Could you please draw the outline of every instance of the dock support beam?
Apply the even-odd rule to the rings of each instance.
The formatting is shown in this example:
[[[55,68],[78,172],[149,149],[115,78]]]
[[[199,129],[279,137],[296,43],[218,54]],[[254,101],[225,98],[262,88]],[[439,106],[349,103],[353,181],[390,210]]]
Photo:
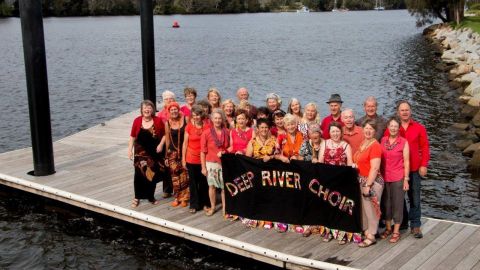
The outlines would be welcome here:
[[[34,168],[33,175],[38,176],[49,175],[55,173],[53,151],[49,97],[47,71],[44,35],[41,0],[20,0],[19,5],[22,33],[28,97],[30,122]]]
[[[140,0],[141,29],[142,51],[142,62],[144,99],[147,99],[151,101],[156,105],[156,94],[155,71],[154,37],[153,14],[153,0]]]

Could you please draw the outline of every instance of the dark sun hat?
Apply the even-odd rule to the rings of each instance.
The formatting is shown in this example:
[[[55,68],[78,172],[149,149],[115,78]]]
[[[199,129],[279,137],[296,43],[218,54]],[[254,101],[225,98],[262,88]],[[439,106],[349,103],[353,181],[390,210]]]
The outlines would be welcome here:
[[[333,94],[329,97],[331,98],[326,102],[327,104],[335,102],[338,103],[343,103],[343,102],[340,95],[338,94]]]

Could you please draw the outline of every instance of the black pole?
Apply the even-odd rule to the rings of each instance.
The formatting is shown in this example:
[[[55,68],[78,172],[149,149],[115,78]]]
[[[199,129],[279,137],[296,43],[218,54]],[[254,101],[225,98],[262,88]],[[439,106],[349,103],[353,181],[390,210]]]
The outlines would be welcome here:
[[[20,0],[19,5],[24,53],[29,109],[31,133],[34,168],[33,175],[38,176],[49,175],[55,173],[51,130],[49,96],[45,50],[41,0]]]
[[[141,29],[142,51],[142,60],[143,82],[144,98],[149,100],[156,104],[156,95],[155,72],[154,38],[153,15],[153,0],[140,0]]]

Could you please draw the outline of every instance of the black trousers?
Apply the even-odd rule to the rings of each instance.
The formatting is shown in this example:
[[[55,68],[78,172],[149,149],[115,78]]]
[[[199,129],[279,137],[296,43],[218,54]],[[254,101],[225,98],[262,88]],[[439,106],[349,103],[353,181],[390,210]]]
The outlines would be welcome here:
[[[187,167],[189,179],[190,199],[190,209],[201,210],[205,206],[209,207],[210,205],[208,194],[208,186],[206,177],[201,173],[201,164],[193,164],[187,163]]]

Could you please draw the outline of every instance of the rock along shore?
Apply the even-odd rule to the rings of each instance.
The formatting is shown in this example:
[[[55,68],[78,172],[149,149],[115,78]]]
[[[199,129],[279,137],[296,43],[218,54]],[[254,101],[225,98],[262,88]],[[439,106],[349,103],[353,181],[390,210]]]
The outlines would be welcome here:
[[[458,100],[464,104],[461,111],[461,115],[463,119],[462,123],[455,123],[452,127],[460,132],[462,138],[456,142],[456,147],[462,151],[463,155],[471,157],[467,167],[469,171],[478,173],[480,170],[480,35],[474,32],[469,28],[455,29],[448,24],[437,24],[429,27],[424,30],[424,36],[434,44],[436,55],[440,56],[442,61],[435,66],[436,69],[448,73],[449,86],[453,89],[456,89],[459,94]],[[451,97],[456,96],[453,91]]]

